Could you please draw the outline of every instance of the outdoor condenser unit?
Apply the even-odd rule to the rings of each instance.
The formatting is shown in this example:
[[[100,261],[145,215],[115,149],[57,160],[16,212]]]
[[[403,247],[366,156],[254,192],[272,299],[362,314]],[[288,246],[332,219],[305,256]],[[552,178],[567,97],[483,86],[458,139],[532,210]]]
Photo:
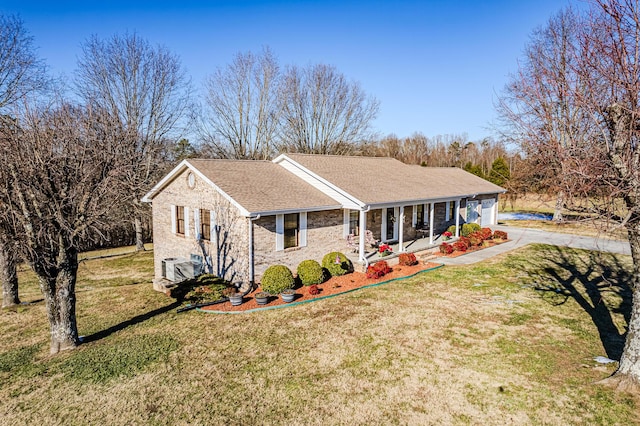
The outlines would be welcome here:
[[[162,266],[163,276],[168,280],[174,282],[180,282],[194,278],[194,264],[190,261],[184,258],[179,257],[177,258],[167,258],[162,261]]]

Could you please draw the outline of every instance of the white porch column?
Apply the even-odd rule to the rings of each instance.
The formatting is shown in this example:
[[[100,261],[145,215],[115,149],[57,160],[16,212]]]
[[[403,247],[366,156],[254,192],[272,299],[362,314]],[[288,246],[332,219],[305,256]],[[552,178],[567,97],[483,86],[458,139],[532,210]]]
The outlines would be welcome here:
[[[450,205],[450,201],[446,201],[445,206],[445,221],[447,222],[450,220],[451,216]]]
[[[366,261],[365,256],[365,246],[366,228],[367,230],[366,221],[366,211],[360,209],[359,214],[359,260],[364,263]]]
[[[459,237],[459,221],[460,213],[459,215],[460,205],[460,199],[457,199],[455,203],[455,222],[456,228],[455,237]]]
[[[429,244],[432,245],[433,243],[433,237],[434,221],[435,203],[431,202],[430,204],[429,221]]]
[[[405,250],[403,245],[403,241],[404,219],[404,206],[400,206],[399,209],[399,219],[398,234],[399,232],[398,239],[399,248],[398,251],[400,252],[404,252]]]

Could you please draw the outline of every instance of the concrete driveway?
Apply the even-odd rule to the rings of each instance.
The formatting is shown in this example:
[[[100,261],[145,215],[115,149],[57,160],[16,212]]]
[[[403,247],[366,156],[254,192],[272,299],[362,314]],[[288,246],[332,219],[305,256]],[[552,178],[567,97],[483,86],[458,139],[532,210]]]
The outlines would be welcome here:
[[[535,229],[521,228],[511,226],[495,225],[490,227],[494,230],[501,230],[508,233],[509,242],[454,258],[442,257],[437,261],[447,265],[457,265],[472,264],[515,249],[531,243],[541,243],[554,245],[624,254],[630,255],[630,247],[628,242],[624,241],[608,239],[604,237],[591,237],[559,233],[551,232]]]

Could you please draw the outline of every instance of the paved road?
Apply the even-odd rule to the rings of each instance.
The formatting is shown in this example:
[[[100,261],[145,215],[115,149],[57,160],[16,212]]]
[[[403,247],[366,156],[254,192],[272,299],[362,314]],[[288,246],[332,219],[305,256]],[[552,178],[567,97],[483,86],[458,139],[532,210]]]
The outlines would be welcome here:
[[[453,265],[472,264],[515,249],[531,243],[542,243],[569,247],[625,254],[630,255],[630,247],[628,242],[624,241],[607,239],[603,237],[598,238],[558,233],[534,229],[522,228],[500,225],[490,227],[495,230],[498,229],[507,232],[510,240],[509,242],[453,258],[442,257],[437,260],[448,265]]]

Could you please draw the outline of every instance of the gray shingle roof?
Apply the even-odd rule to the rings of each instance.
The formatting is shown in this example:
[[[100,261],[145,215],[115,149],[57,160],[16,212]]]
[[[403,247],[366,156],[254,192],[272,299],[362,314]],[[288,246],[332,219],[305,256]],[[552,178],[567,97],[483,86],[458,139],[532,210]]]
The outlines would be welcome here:
[[[506,192],[503,188],[458,168],[442,168],[407,165],[395,159],[383,157],[336,156],[330,155],[284,154],[289,158],[367,204],[378,204],[408,201],[430,200]]]
[[[191,159],[187,161],[238,203],[251,213],[263,213],[276,211],[297,210],[310,210],[324,208],[342,208],[337,202],[278,165],[268,161],[226,160],[214,159],[210,160],[200,159]]]

